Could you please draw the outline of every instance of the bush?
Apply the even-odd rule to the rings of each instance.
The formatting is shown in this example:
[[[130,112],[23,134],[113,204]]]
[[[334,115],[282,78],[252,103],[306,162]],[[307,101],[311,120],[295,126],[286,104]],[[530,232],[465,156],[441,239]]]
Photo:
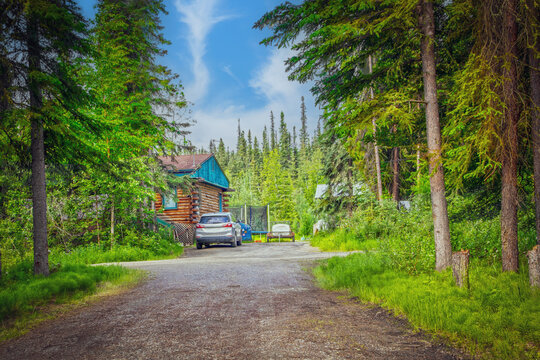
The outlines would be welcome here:
[[[363,201],[351,217],[341,221],[337,230],[332,233],[312,238],[312,244],[319,247],[324,251],[340,251],[361,250],[376,248],[387,257],[392,266],[413,274],[432,271],[435,264],[435,253],[433,235],[433,223],[429,198],[419,197],[412,202],[411,210],[398,210],[394,202],[389,200],[380,203],[373,201]],[[484,259],[494,264],[499,261],[501,255],[500,220],[489,211],[483,213],[490,216],[473,218],[465,217],[459,222],[457,216],[473,208],[474,199],[454,196],[449,204],[449,212],[454,219],[450,226],[452,250],[469,249],[472,258]],[[528,218],[532,215],[523,211],[520,215],[520,224],[526,225],[520,227],[518,246],[522,254],[533,247],[535,242],[534,222]]]

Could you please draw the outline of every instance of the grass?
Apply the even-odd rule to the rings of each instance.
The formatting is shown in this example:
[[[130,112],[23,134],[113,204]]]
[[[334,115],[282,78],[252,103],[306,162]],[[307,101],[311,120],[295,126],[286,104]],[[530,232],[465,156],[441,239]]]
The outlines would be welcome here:
[[[529,287],[526,270],[519,274],[501,272],[498,266],[472,261],[470,276],[471,290],[457,288],[454,284],[451,271],[426,273],[412,276],[391,266],[384,255],[375,253],[359,253],[343,258],[331,258],[326,263],[313,270],[321,286],[327,289],[337,290],[346,289],[353,295],[365,301],[378,304],[393,311],[397,314],[404,314],[413,325],[446,337],[476,356],[501,359],[529,359],[540,358],[540,290]]]
[[[49,260],[51,275],[47,277],[34,276],[32,256],[20,257],[15,261],[8,262],[0,282],[0,341],[19,336],[41,321],[54,317],[79,304],[84,303],[100,294],[111,294],[138,283],[146,273],[140,271],[132,270],[119,266],[89,266],[89,264],[174,258],[183,254],[183,247],[179,244],[163,238],[142,236],[120,244],[116,244],[111,248],[105,244],[91,244],[74,248],[66,252],[63,248],[56,247],[51,249]]]
[[[77,306],[87,303],[90,299],[112,294],[135,285],[144,278],[145,272],[128,269],[120,266],[94,266],[69,264],[61,267],[47,277],[28,276],[23,280],[20,273],[17,279],[3,279],[3,285],[0,289],[0,342],[23,334],[42,321],[55,317]]]
[[[351,236],[350,232],[344,229],[338,229],[331,233],[319,233],[311,239],[311,245],[318,247],[322,251],[349,251],[360,250],[364,251],[376,249],[378,245],[377,240],[371,239],[361,239],[355,236]]]
[[[112,249],[94,244],[83,247],[79,247],[67,252],[57,249],[53,250],[50,257],[50,263],[73,264],[92,264],[118,262],[165,259],[180,257],[183,252],[183,248],[180,244],[174,243],[170,243],[166,246],[162,246],[157,249],[148,249],[127,245],[115,245]]]

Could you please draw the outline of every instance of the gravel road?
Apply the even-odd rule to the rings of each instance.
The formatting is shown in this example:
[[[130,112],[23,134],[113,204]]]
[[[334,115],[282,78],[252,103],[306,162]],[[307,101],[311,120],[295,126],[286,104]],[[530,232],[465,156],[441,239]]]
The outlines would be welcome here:
[[[150,279],[140,286],[125,293],[77,310],[57,319],[43,324],[26,335],[0,345],[0,359],[457,359],[461,358],[458,352],[443,345],[431,343],[424,335],[413,332],[405,321],[391,316],[379,308],[360,304],[339,293],[321,290],[314,285],[312,276],[304,268],[312,266],[314,260],[342,254],[322,253],[302,242],[295,243],[247,244],[236,248],[214,247],[201,250],[187,249],[182,258],[171,260],[125,263],[125,266],[151,271]]]

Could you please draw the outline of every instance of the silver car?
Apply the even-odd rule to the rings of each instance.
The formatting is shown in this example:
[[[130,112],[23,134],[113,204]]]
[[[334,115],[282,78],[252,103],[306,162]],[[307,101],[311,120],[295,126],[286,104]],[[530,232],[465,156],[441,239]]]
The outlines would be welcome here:
[[[238,245],[242,245],[241,227],[239,223],[235,222],[230,212],[220,212],[218,213],[210,213],[202,215],[199,222],[196,226],[195,237],[197,249],[201,249],[203,245],[209,245],[215,243],[230,243],[232,247],[236,247]]]

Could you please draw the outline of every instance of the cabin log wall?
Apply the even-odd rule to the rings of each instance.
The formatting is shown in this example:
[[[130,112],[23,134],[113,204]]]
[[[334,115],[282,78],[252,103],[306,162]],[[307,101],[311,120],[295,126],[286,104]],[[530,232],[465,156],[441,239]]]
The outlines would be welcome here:
[[[223,211],[228,211],[228,194],[219,188],[203,183],[199,183],[194,189],[191,195],[186,195],[180,190],[177,191],[177,209],[167,209],[163,210],[163,214],[167,216],[170,221],[181,223],[197,223],[201,215],[206,213],[219,212],[219,194],[222,193],[222,207]],[[156,211],[160,212],[163,207],[162,198],[160,194],[156,194]]]

